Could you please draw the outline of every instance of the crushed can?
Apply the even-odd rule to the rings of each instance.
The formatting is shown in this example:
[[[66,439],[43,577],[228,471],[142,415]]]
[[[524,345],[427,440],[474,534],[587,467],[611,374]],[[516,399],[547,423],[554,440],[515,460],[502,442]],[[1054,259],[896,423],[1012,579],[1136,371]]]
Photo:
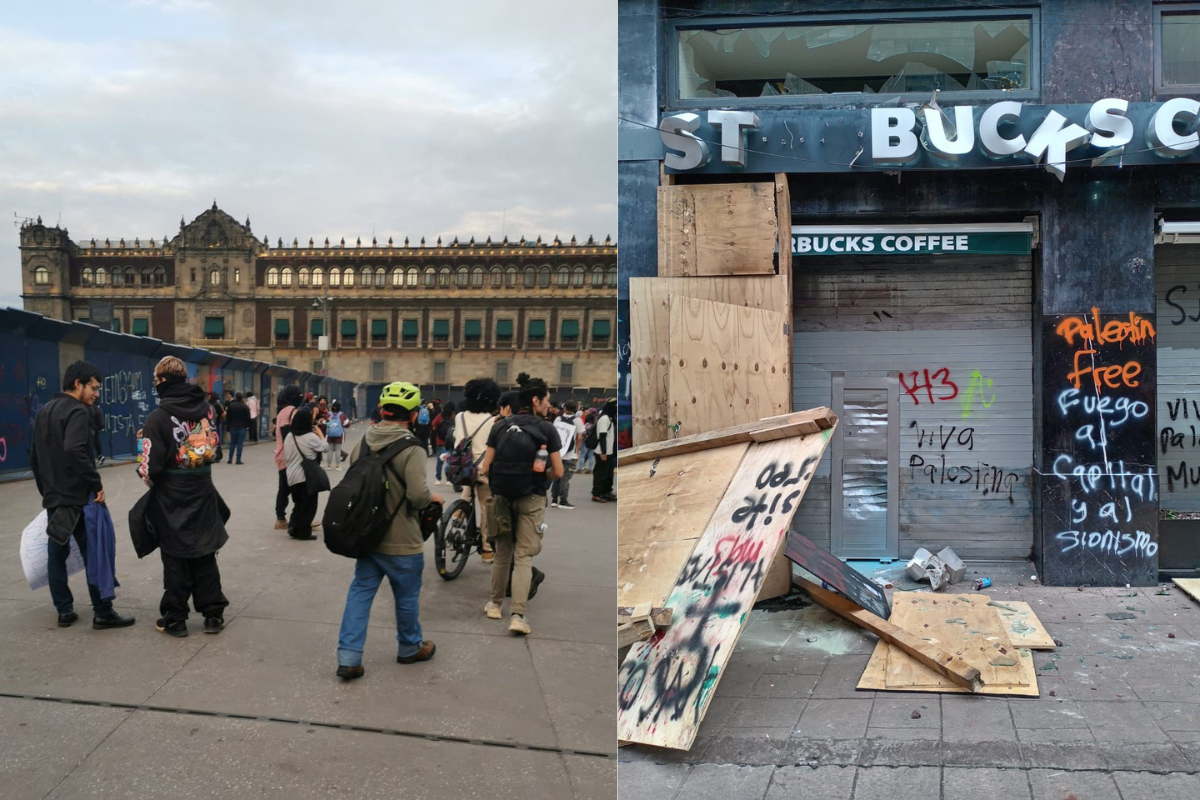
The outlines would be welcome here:
[[[976,590],[981,590],[992,586],[992,580],[986,577],[975,580],[975,586]]]

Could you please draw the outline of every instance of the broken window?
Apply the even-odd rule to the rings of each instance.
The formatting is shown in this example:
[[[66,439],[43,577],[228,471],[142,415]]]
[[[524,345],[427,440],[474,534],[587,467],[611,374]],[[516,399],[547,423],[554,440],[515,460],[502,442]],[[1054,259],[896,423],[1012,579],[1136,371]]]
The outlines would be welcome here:
[[[946,91],[1012,91],[1032,88],[1030,17],[950,20],[678,30],[678,82],[680,99],[859,93],[865,94]]]

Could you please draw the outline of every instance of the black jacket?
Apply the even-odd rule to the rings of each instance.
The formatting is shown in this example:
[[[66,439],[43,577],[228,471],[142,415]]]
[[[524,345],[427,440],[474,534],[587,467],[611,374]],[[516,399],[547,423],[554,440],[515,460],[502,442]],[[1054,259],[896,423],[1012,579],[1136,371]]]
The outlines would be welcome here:
[[[34,421],[33,444],[30,455],[32,471],[45,509],[51,509],[60,506],[84,506],[103,486],[90,452],[91,416],[88,406],[64,393],[57,393],[38,413]]]
[[[227,429],[231,431],[245,430],[251,427],[252,422],[248,405],[246,403],[235,400],[229,403],[225,409],[226,415],[225,420]]]

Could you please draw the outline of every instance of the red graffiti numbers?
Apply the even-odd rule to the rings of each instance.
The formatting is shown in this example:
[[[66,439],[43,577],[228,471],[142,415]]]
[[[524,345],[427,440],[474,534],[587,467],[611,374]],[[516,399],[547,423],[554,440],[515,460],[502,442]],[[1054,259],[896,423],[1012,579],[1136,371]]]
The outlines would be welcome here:
[[[950,380],[950,373],[948,368],[942,367],[931,374],[929,370],[913,371],[910,378],[906,381],[906,373],[900,372],[899,377],[901,386],[906,394],[913,400],[914,404],[919,406],[920,402],[917,393],[924,390],[929,403],[952,400],[958,396],[959,390],[957,384]],[[937,389],[938,395],[934,394]]]

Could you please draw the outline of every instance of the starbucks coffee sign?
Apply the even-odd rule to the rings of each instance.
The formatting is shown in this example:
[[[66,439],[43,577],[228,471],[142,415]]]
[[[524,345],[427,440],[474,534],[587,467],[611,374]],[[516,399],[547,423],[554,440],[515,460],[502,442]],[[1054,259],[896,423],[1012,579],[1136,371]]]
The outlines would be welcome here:
[[[865,255],[887,256],[892,255],[990,255],[1029,254],[1032,247],[1033,223],[952,224],[935,226],[909,225],[871,226],[792,226],[792,256],[799,258],[820,256]]]

